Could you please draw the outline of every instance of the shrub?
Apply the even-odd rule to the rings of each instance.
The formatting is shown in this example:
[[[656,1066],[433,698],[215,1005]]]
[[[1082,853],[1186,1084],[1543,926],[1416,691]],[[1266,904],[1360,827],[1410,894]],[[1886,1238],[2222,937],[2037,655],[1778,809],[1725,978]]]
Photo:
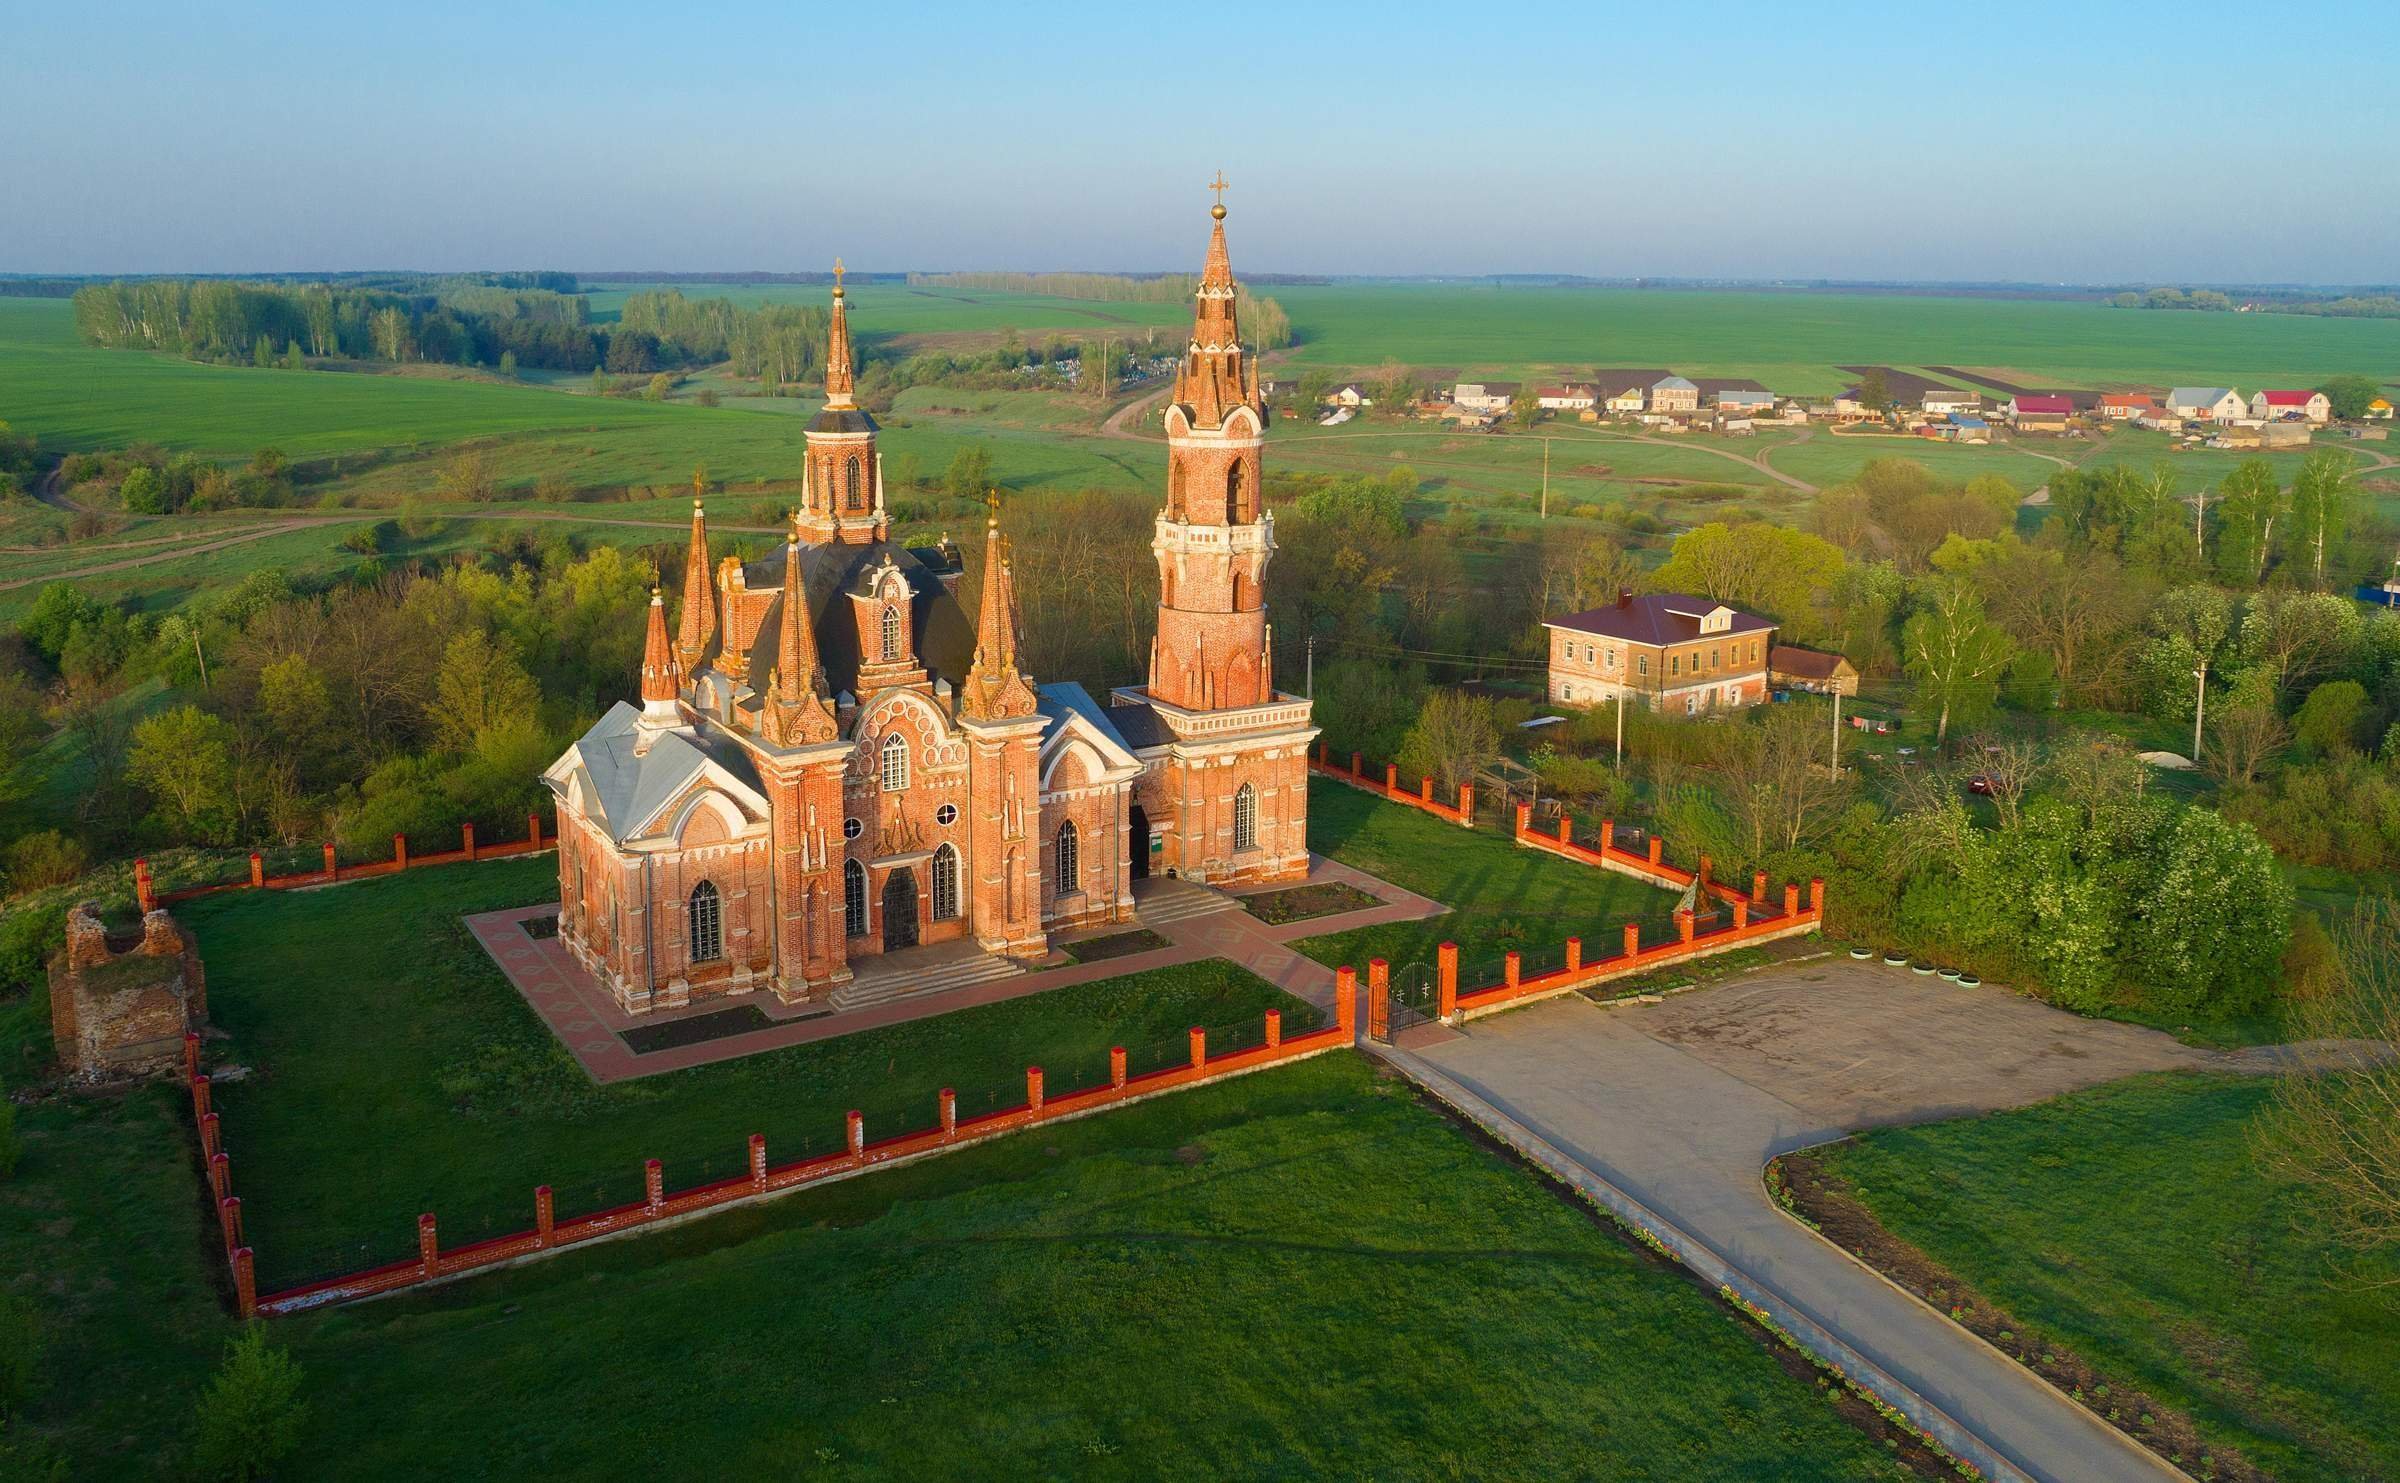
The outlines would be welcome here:
[[[0,1179],[12,1178],[23,1153],[23,1140],[16,1127],[14,1103],[6,1098],[4,1089],[0,1089]],[[0,1421],[4,1421],[8,1407],[5,1392],[5,1376],[0,1376]],[[0,1356],[0,1369],[5,1367],[5,1358]]]
[[[6,865],[9,893],[15,895],[69,883],[81,876],[89,864],[83,844],[52,829],[23,836],[7,849]]]
[[[268,1346],[264,1327],[254,1322],[229,1344],[225,1358],[203,1396],[199,1407],[195,1473],[206,1478],[245,1480],[263,1477],[271,1466],[297,1448],[307,1409],[297,1396],[303,1374],[286,1352]]]

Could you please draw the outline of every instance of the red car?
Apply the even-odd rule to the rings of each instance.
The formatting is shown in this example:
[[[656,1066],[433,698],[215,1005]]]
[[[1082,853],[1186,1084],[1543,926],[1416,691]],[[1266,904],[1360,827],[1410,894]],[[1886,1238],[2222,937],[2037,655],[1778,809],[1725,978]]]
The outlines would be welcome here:
[[[1966,784],[1968,792],[1981,796],[1990,796],[1994,790],[1993,780],[1987,775],[1978,774],[1971,777]]]

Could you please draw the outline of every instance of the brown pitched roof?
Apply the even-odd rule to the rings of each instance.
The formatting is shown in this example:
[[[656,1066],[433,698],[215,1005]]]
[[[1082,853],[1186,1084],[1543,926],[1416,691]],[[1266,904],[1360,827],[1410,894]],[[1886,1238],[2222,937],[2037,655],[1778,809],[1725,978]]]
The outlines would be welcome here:
[[[1829,680],[1835,678],[1841,669],[1850,667],[1844,656],[1787,644],[1776,644],[1769,650],[1769,671],[1810,680]]]
[[[1618,604],[1551,620],[1548,626],[1657,646],[1691,641],[1705,637],[1736,636],[1774,629],[1773,621],[1734,610],[1729,627],[1716,634],[1702,635],[1699,618],[1720,605],[1716,600],[1691,594],[1652,594],[1620,600]]]

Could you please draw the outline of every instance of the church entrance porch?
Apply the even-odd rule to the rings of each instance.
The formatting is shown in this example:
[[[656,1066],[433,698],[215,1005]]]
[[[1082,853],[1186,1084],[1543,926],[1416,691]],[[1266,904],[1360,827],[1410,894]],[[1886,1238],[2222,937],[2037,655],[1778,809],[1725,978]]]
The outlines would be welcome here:
[[[918,891],[913,872],[899,869],[888,878],[882,894],[882,939],[885,952],[912,947],[919,942],[918,917]]]
[[[1152,846],[1151,828],[1146,811],[1139,804],[1130,806],[1128,813],[1129,827],[1129,863],[1131,879],[1138,881],[1149,878]]]

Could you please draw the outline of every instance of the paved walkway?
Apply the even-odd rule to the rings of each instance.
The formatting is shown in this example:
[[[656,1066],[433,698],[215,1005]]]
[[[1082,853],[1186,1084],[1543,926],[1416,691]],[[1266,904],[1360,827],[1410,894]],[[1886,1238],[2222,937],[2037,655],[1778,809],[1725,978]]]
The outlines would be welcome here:
[[[1391,1054],[1394,1061],[1474,1113],[1477,1102],[1564,1159],[1563,1172],[1606,1203],[1612,1190],[1656,1217],[1692,1248],[1690,1265],[1745,1292],[1792,1327],[1821,1331],[1900,1387],[1955,1427],[1959,1450],[1998,1475],[2054,1480],[2152,1480],[2181,1476],[2027,1371],[1784,1214],[1767,1197],[1760,1174],[1767,1158],[1866,1126],[1934,1119],[2021,1105],[2136,1072],[2169,1068],[2264,1069],[2265,1064],[2187,1047],[2156,1031],[2077,1018],[1995,988],[1967,989],[1829,957],[1655,1004],[1602,1008],[1574,995],[1473,1024],[1459,1039]]]
[[[1299,938],[1433,916],[1447,907],[1338,862],[1312,855],[1307,881],[1248,887],[1227,894],[1236,898],[1306,885],[1345,883],[1378,898],[1380,905],[1277,927],[1235,907],[1151,925],[1169,945],[1139,953],[1052,968],[945,991],[912,995],[846,1013],[828,1013],[819,1005],[785,1006],[767,991],[702,1000],[685,1008],[637,1016],[631,1014],[553,938],[531,938],[522,923],[556,913],[552,904],[473,915],[465,919],[473,935],[595,1082],[605,1083],[703,1065],[1125,974],[1215,958],[1228,959],[1319,1008],[1332,1008],[1335,972],[1286,946]],[[618,1032],[734,1009],[751,1005],[773,1022],[756,1030],[637,1054]],[[1085,940],[1137,929],[1138,923],[1077,934]]]

